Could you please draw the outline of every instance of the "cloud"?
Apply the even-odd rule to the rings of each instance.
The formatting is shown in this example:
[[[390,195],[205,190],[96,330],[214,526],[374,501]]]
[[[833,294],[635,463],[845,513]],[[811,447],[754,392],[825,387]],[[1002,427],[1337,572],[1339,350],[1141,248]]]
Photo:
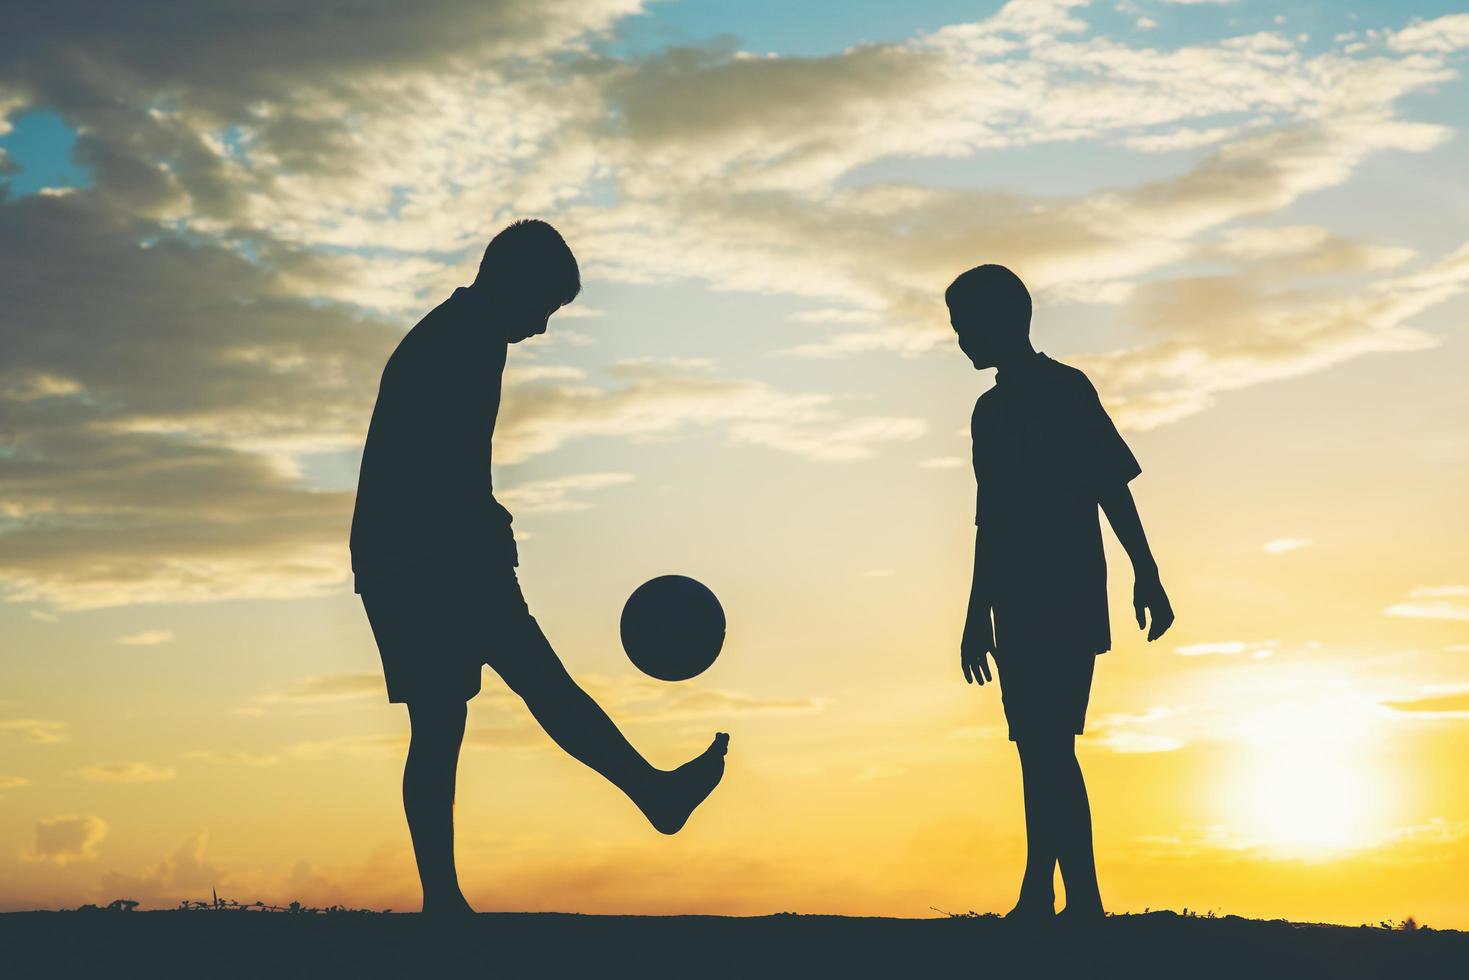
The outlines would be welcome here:
[[[1445,54],[1469,48],[1469,13],[1447,15],[1431,20],[1417,20],[1405,28],[1390,35],[1387,43],[1392,50],[1404,52]]]
[[[885,765],[868,765],[861,768],[853,778],[854,782],[865,782],[896,777],[904,774],[908,771],[904,767]]]
[[[77,393],[22,401],[0,399],[0,465],[9,520],[0,524],[0,581],[13,601],[47,600],[63,608],[89,608],[133,602],[308,594],[341,584],[347,573],[345,544],[351,495],[303,488],[291,463],[292,453],[358,445],[370,406],[346,394],[370,390],[392,341],[347,316],[283,297],[270,284],[272,278],[225,248],[165,241],[141,249],[135,237],[143,231],[101,211],[95,201],[25,199],[0,208],[0,252],[15,275],[35,285],[12,297],[8,307],[25,330],[8,330],[0,383],[43,373],[76,381]],[[36,288],[67,268],[109,269],[109,275],[76,276],[59,292]]]
[[[137,783],[169,781],[176,777],[176,770],[170,767],[161,767],[142,762],[88,765],[79,770],[77,774],[91,782]]]
[[[92,815],[65,815],[39,820],[35,826],[34,846],[20,853],[23,860],[65,865],[72,862],[96,860],[98,846],[108,833],[109,825],[102,818]]]
[[[548,512],[581,511],[591,509],[593,505],[577,498],[577,494],[630,483],[634,478],[631,474],[619,472],[600,472],[582,474],[517,484],[506,490],[497,492],[497,498],[516,514]]]
[[[1176,751],[1184,746],[1184,741],[1171,736],[1127,731],[1109,731],[1101,734],[1097,743],[1114,752],[1126,754],[1157,753]]]
[[[684,683],[669,691],[670,685],[639,676],[610,677],[594,674],[585,676],[582,682],[587,691],[621,720],[636,723],[659,723],[745,716],[793,716],[813,714],[822,711],[829,702],[825,699],[801,696],[785,697],[766,697],[712,688],[704,688]]]
[[[16,776],[0,775],[0,792],[18,788],[30,785],[32,781],[28,778]]]
[[[1383,705],[1393,711],[1414,715],[1450,718],[1469,718],[1469,688],[1452,688],[1431,691],[1419,697],[1383,701]]]
[[[176,851],[165,857],[153,868],[138,874],[108,872],[101,877],[98,887],[104,897],[125,895],[147,906],[175,906],[184,899],[203,899],[229,881],[227,871],[209,862],[205,856],[208,840],[207,834],[201,831],[187,838]]]
[[[922,468],[931,469],[951,469],[960,468],[968,465],[969,461],[962,457],[956,456],[944,456],[925,459],[919,464]]]
[[[667,724],[735,718],[804,716],[822,712],[830,703],[827,699],[802,696],[762,696],[685,684],[674,686],[632,674],[614,677],[591,673],[578,679],[581,686],[621,724]],[[478,748],[541,749],[553,745],[527,712],[513,715],[516,721],[470,730],[466,735],[466,744]],[[401,741],[353,739],[327,744],[317,743],[309,752],[337,751],[390,754],[407,746]],[[510,706],[519,707],[517,700],[496,685],[485,692],[492,699],[500,699]]]
[[[0,735],[11,733],[17,734],[27,742],[35,744],[50,744],[63,741],[69,737],[66,731],[66,722],[42,719],[0,719]]]
[[[0,400],[0,471],[4,476],[0,585],[12,601],[49,601],[66,610],[148,602],[318,595],[340,588],[348,573],[346,542],[352,494],[312,488],[301,481],[300,456],[360,446],[377,377],[397,335],[382,324],[284,293],[281,278],[223,247],[164,238],[143,249],[134,237],[148,228],[120,222],[89,197],[82,201],[20,201],[0,208],[0,245],[19,281],[46,282],[56,268],[109,268],[109,276],[83,277],[55,295],[32,289],[14,298],[10,322],[28,324],[7,343],[0,379],[27,396]],[[573,370],[536,365],[507,400],[496,455],[504,463],[547,452],[577,438],[670,436],[686,426],[751,423],[730,438],[821,459],[865,459],[884,441],[910,437],[922,423],[904,419],[845,418],[830,396],[792,395],[761,383],[721,380],[691,365],[627,362],[611,367],[612,388],[577,383]],[[32,399],[34,377],[69,379]]]
[[[1128,316],[1146,333],[1163,338],[1118,352],[1072,359],[1092,376],[1100,390],[1112,393],[1111,406],[1120,426],[1144,429],[1171,422],[1208,407],[1217,395],[1267,381],[1300,376],[1367,353],[1420,350],[1436,345],[1435,337],[1406,323],[1413,316],[1462,292],[1469,283],[1469,249],[1468,245],[1432,265],[1374,281],[1365,290],[1344,292],[1330,287],[1292,288],[1287,294],[1238,276],[1205,276],[1151,281],[1136,287],[1127,305]]]
[[[383,675],[379,672],[361,672],[309,676],[281,691],[263,695],[259,698],[260,702],[275,704],[312,704],[336,702],[369,698],[386,698]]]
[[[1281,34],[1261,33],[1163,50],[1092,34],[1072,3],[1016,0],[986,19],[820,57],[759,57],[722,42],[615,58],[588,43],[643,8],[639,0],[431,0],[407,12],[385,4],[311,21],[239,0],[200,13],[174,4],[125,14],[106,4],[66,0],[23,20],[0,38],[0,121],[25,108],[53,108],[79,133],[75,154],[94,182],[64,197],[34,195],[0,203],[0,255],[9,274],[0,376],[0,584],[6,598],[78,609],[135,603],[324,595],[344,587],[350,493],[312,488],[302,459],[359,447],[379,370],[406,320],[462,280],[487,235],[513,214],[545,213],[568,233],[590,277],[638,282],[680,281],[812,299],[817,335],[790,348],[801,356],[928,351],[949,335],[936,299],[951,275],[985,256],[1004,256],[1047,301],[1080,301],[1116,314],[1118,330],[1140,335],[1089,360],[1123,425],[1156,426],[1207,408],[1219,393],[1310,372],[1371,352],[1421,349],[1436,341],[1410,319],[1460,292],[1469,278],[1469,251],[1434,258],[1299,230],[1237,229],[1348,178],[1372,153],[1427,151],[1449,130],[1404,119],[1397,100],[1449,79],[1462,22],[1451,17],[1409,25],[1375,53],[1311,52]],[[716,376],[706,368],[617,364],[606,375],[536,365],[508,396],[496,459],[509,464],[589,438],[671,438],[712,427],[728,439],[826,463],[865,459],[924,432],[925,419],[850,413],[841,397]],[[874,179],[888,162],[958,159],[1084,139],[1141,151],[1206,151],[1178,174],[1063,197]],[[1357,290],[1314,280],[1354,273],[1379,277]],[[549,506],[580,506],[571,492]]]
[[[1469,599],[1469,586],[1449,585],[1445,586],[1415,588],[1410,593],[1410,601],[1393,604],[1384,610],[1385,614],[1394,617],[1459,621],[1469,620],[1469,601],[1460,601]]]
[[[1172,709],[1155,707],[1141,713],[1125,713],[1105,715],[1090,722],[1088,726],[1095,738],[1095,742],[1114,752],[1126,754],[1171,752],[1182,748],[1186,743],[1183,738],[1175,734],[1160,733],[1148,729],[1154,724],[1178,714]]]
[[[338,757],[373,758],[403,758],[408,748],[408,738],[401,735],[367,734],[335,736],[327,739],[301,741],[293,744],[286,749],[287,754],[295,757],[310,758]]]
[[[553,451],[572,441],[591,437],[668,438],[690,427],[723,426],[731,442],[763,446],[821,462],[842,462],[870,458],[881,443],[911,440],[926,431],[926,422],[911,418],[869,417],[846,418],[836,409],[834,396],[788,393],[762,382],[721,378],[711,374],[705,361],[639,359],[619,361],[606,371],[615,384],[607,388],[584,383],[529,383],[506,393],[501,421],[497,427],[497,461],[513,463]]]
[[[241,751],[194,750],[183,754],[182,758],[214,765],[226,765],[250,767],[263,767],[277,764],[281,760],[278,755],[266,753],[254,753]]]
[[[1216,244],[1204,250],[1206,254],[1237,262],[1249,268],[1251,275],[1290,279],[1295,276],[1328,275],[1382,271],[1398,268],[1416,255],[1411,249],[1360,242],[1338,236],[1321,227],[1306,225],[1272,226],[1259,225],[1234,228],[1225,231]]]
[[[1269,554],[1281,554],[1305,548],[1312,543],[1310,539],[1286,537],[1273,539],[1263,545],[1263,550]]]
[[[135,633],[117,637],[116,642],[123,645],[134,646],[152,646],[172,642],[174,638],[173,630],[167,629],[155,629],[142,631]]]
[[[1247,642],[1238,641],[1203,642],[1176,647],[1175,652],[1180,655],[1190,657],[1217,655],[1238,655],[1248,653],[1258,659],[1270,656],[1277,646],[1277,641],[1273,640]]]
[[[555,745],[540,727],[531,721],[519,724],[501,725],[472,728],[466,732],[464,744],[473,749],[523,750],[537,750],[551,747]]]
[[[1124,146],[1144,153],[1158,153],[1191,150],[1214,145],[1236,136],[1240,131],[1239,127],[1230,126],[1199,129],[1188,127],[1177,127],[1158,134],[1130,137],[1123,141]]]
[[[67,0],[50,5],[13,25],[0,49],[10,73],[38,85],[76,75],[71,87],[80,93],[107,77],[126,83],[131,90],[153,93],[181,90],[207,104],[238,103],[291,93],[300,87],[446,56],[507,53],[531,57],[603,28],[643,6],[636,0],[423,0],[411,9],[338,1],[315,22],[301,18],[297,12],[240,0],[214,4],[206,17],[188,6],[162,5],[125,12],[102,0]]]

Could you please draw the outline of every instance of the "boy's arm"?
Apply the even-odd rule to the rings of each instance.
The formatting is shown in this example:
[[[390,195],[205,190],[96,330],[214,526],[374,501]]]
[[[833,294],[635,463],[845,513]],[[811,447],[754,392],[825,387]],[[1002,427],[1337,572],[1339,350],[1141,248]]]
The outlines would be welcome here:
[[[992,679],[987,656],[994,648],[993,626],[991,616],[992,601],[989,594],[988,577],[985,572],[985,558],[981,529],[976,528],[975,553],[971,590],[961,647],[961,666],[967,683],[978,682],[981,686]]]
[[[1100,495],[1099,503],[1117,537],[1131,560],[1135,573],[1134,608],[1139,629],[1147,626],[1145,611],[1151,611],[1151,623],[1147,638],[1150,642],[1162,636],[1174,622],[1174,613],[1161,583],[1156,562],[1151,552],[1134,500],[1126,483],[1115,483]]]

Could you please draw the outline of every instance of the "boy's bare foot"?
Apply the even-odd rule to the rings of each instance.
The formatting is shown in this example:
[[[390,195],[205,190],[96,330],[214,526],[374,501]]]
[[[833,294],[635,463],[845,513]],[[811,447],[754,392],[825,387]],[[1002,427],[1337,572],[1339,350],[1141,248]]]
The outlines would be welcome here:
[[[1047,924],[1053,921],[1056,917],[1054,905],[1047,905],[1039,901],[1022,900],[1004,916],[1005,921],[1023,925],[1034,925]]]
[[[1055,917],[1058,924],[1072,926],[1093,926],[1104,921],[1106,913],[1100,904],[1069,904]]]
[[[639,806],[658,832],[670,835],[677,833],[685,824],[691,814],[722,780],[729,737],[727,733],[717,733],[709,747],[697,757],[672,771],[661,774],[656,786]]]
[[[473,916],[475,912],[464,897],[459,892],[451,895],[435,898],[425,897],[422,908],[423,914],[440,919],[455,919]]]

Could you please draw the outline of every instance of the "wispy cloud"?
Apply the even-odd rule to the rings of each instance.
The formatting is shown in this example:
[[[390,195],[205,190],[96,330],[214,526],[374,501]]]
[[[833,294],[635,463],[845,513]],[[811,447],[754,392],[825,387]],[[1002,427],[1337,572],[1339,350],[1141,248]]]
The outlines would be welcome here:
[[[255,753],[237,750],[226,751],[210,750],[194,750],[183,754],[182,758],[214,765],[253,767],[263,767],[277,764],[280,760],[280,755],[269,753]]]
[[[307,758],[335,757],[384,758],[402,758],[407,751],[408,740],[407,736],[384,734],[337,735],[331,738],[307,740],[295,743],[286,749],[286,753],[291,756]]]
[[[1181,656],[1194,657],[1217,655],[1242,655],[1247,654],[1258,659],[1263,659],[1272,655],[1278,645],[1276,640],[1250,641],[1232,640],[1194,643],[1176,647],[1175,652]]]
[[[1428,20],[1416,19],[1409,26],[1390,35],[1386,44],[1394,51],[1443,54],[1469,49],[1469,13],[1459,13]]]
[[[1178,715],[1176,711],[1168,708],[1155,707],[1139,713],[1120,713],[1101,716],[1089,722],[1088,726],[1096,743],[1116,753],[1158,753],[1175,751],[1185,746],[1186,740],[1180,733],[1157,730],[1157,724]]]
[[[33,846],[20,852],[23,860],[64,865],[78,861],[96,860],[98,847],[110,830],[109,824],[99,816],[70,814],[40,820],[35,825]]]
[[[50,744],[62,741],[68,738],[66,722],[43,719],[0,719],[0,734],[16,734],[27,742],[38,744]]]
[[[1312,543],[1310,539],[1288,537],[1273,539],[1264,544],[1262,550],[1269,554],[1281,554],[1302,549],[1308,546]]]
[[[158,782],[173,780],[177,775],[176,770],[171,767],[163,767],[143,762],[113,763],[88,765],[78,770],[77,774],[82,778],[92,782],[135,783]]]
[[[614,383],[606,388],[581,381],[574,384],[532,383],[506,394],[503,421],[497,431],[499,457],[509,464],[554,451],[572,441],[591,437],[672,438],[691,428],[722,427],[731,442],[759,445],[822,462],[842,462],[870,458],[883,443],[912,440],[926,431],[926,423],[917,418],[847,417],[838,408],[837,399],[828,395],[788,393],[763,382],[717,377],[705,361],[644,359],[618,361],[606,371]]]
[[[1432,689],[1417,697],[1388,700],[1383,702],[1384,706],[1394,711],[1419,716],[1462,718],[1469,718],[1469,687]]]
[[[1409,600],[1388,606],[1384,611],[1387,616],[1418,619],[1455,620],[1469,620],[1469,586],[1455,585],[1416,588],[1410,592]]]
[[[275,704],[315,704],[356,700],[375,697],[386,698],[383,676],[379,671],[358,673],[339,673],[306,677],[287,688],[260,696],[261,703]]]
[[[116,642],[122,645],[133,646],[152,646],[172,642],[174,638],[173,630],[168,629],[153,629],[116,637]]]
[[[501,502],[518,514],[545,512],[579,511],[591,509],[593,505],[580,498],[580,494],[629,483],[634,480],[633,474],[618,472],[597,472],[516,484],[497,494]]]

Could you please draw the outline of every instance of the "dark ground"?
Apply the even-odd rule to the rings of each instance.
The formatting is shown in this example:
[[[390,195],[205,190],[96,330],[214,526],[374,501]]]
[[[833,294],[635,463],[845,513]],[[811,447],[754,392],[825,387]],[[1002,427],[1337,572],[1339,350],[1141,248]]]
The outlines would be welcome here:
[[[1156,913],[1110,917],[1092,934],[1057,927],[1044,932],[1021,930],[992,916],[972,918],[890,919],[783,915],[753,918],[588,916],[563,914],[481,914],[459,925],[440,925],[416,915],[339,912],[319,915],[239,911],[82,912],[16,912],[0,915],[0,972],[5,978],[57,977],[433,977],[460,973],[480,977],[811,977],[1014,977],[1233,978],[1469,977],[1469,932],[1311,925]]]

